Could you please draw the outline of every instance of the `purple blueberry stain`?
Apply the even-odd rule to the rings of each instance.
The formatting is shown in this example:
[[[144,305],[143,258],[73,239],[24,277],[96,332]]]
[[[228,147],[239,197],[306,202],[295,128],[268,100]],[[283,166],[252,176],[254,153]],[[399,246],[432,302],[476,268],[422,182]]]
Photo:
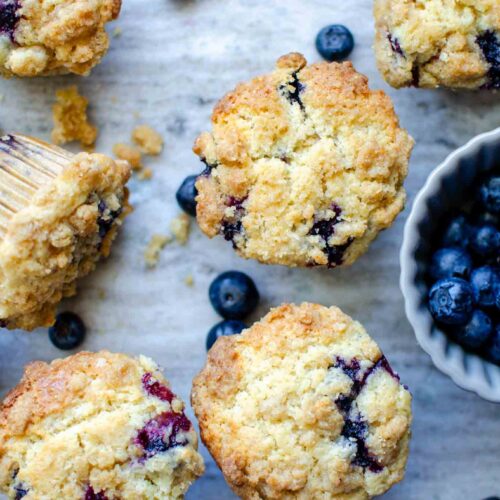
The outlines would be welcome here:
[[[224,219],[221,224],[221,233],[226,241],[231,241],[233,245],[233,248],[237,249],[236,238],[238,236],[243,232],[243,225],[241,220],[245,213],[244,203],[248,197],[239,198],[231,196],[228,196],[226,200],[226,206],[230,208],[234,208],[234,215],[229,219]]]
[[[143,428],[139,431],[135,440],[135,444],[141,447],[144,451],[143,459],[148,459],[160,453],[164,453],[170,449],[180,446],[184,446],[188,443],[186,438],[179,438],[179,432],[188,432],[191,428],[191,424],[183,412],[179,413],[169,411],[160,414],[147,422]]]
[[[97,220],[99,237],[103,240],[109,232],[113,225],[116,219],[118,218],[122,211],[121,207],[120,209],[114,211],[110,210],[104,200],[101,199],[98,204],[98,211],[99,215]]]
[[[203,170],[199,175],[199,177],[208,177],[210,176],[213,169],[217,167],[217,165],[215,164],[211,164],[205,159],[207,158],[201,158],[201,161],[204,165],[205,166]]]
[[[191,424],[183,412],[179,413],[172,411],[166,411],[149,420],[138,432],[134,442],[138,446],[142,448],[144,452],[142,459],[148,459],[159,453],[163,453],[172,448],[179,446],[183,446],[187,444],[187,440],[178,436],[181,431],[188,432],[191,428]],[[165,402],[171,403],[175,396],[171,390],[154,378],[152,374],[148,372],[142,376],[142,385],[146,393]]]
[[[106,492],[102,491],[96,493],[92,486],[88,486],[85,492],[85,494],[83,498],[85,500],[108,500],[108,498],[105,493]]]
[[[15,500],[19,500],[26,496],[29,492],[29,489],[28,489],[22,484],[18,485],[17,484],[14,488],[15,494]]]
[[[500,89],[500,40],[497,34],[493,30],[488,30],[477,37],[476,41],[490,67],[488,73],[489,82],[483,86],[488,89]]]
[[[291,104],[298,104],[302,111],[304,111],[304,105],[301,98],[301,95],[305,89],[305,87],[299,79],[297,72],[292,73],[292,81],[279,87],[280,92],[286,97]]]
[[[341,218],[342,210],[336,203],[333,203],[330,208],[334,212],[334,216],[329,219],[320,219],[315,221],[309,233],[312,236],[319,236],[324,241],[325,247],[324,251],[328,258],[328,267],[332,268],[342,264],[345,252],[354,240],[350,237],[347,242],[341,245],[330,245],[329,242],[330,238],[335,234],[335,226],[344,220]]]
[[[356,381],[360,370],[361,369],[359,361],[355,357],[349,362],[340,357],[336,357],[335,365],[334,363],[333,368],[340,368],[351,380]]]
[[[1,137],[0,138],[0,150],[6,151],[7,152],[11,149],[15,149],[17,143],[16,138],[12,135],[8,134]]]
[[[171,403],[174,399],[174,395],[170,389],[155,379],[152,374],[148,372],[143,375],[142,380],[142,384],[144,389],[148,394],[161,400],[165,402]]]
[[[341,394],[335,399],[335,404],[345,420],[341,435],[350,441],[356,443],[356,453],[352,461],[353,464],[376,473],[381,471],[384,468],[370,452],[366,444],[366,438],[368,429],[368,425],[353,409],[353,404],[366,384],[369,377],[377,370],[382,369],[399,382],[399,376],[395,373],[385,357],[381,356],[378,361],[363,373],[359,362],[355,357],[349,361],[337,356],[331,368],[341,369],[353,382],[349,394]]]
[[[8,35],[13,42],[14,38],[14,32],[20,17],[18,14],[18,10],[20,9],[20,4],[19,0],[0,0],[0,34]]]
[[[390,33],[388,33],[387,36],[389,42],[391,47],[392,51],[403,57],[405,57],[404,53],[402,49],[398,38],[394,36]]]

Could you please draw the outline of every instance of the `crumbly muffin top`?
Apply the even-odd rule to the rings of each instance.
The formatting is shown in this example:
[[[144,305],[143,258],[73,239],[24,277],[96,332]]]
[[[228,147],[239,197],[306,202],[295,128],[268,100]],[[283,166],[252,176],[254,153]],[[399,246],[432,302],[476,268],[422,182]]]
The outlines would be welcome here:
[[[2,209],[0,213],[0,326],[31,330],[39,326],[47,326],[54,322],[56,305],[62,298],[75,294],[77,279],[93,270],[98,260],[109,255],[112,243],[125,216],[130,212],[125,185],[130,175],[130,167],[125,161],[114,161],[105,155],[82,153],[75,155],[21,136],[7,136],[0,139],[0,181]],[[14,158],[25,157],[30,163],[15,163]],[[62,170],[59,174],[56,167],[51,171],[53,164]]]
[[[370,338],[362,326],[336,308],[305,303],[299,306],[284,305],[273,310],[261,321],[239,335],[220,338],[209,352],[207,364],[193,382],[192,403],[199,421],[202,438],[234,491],[244,499],[364,499],[383,493],[403,477],[407,456],[411,417],[411,396],[403,386],[374,341]]]
[[[58,498],[70,500],[142,499],[146,500],[182,498],[192,481],[203,472],[203,462],[197,451],[197,435],[184,413],[184,403],[170,391],[168,383],[153,361],[144,357],[135,358],[103,351],[98,353],[84,352],[50,364],[35,362],[27,367],[22,381],[6,398],[0,410],[0,490],[13,499],[37,500]]]
[[[3,0],[0,4],[0,74],[7,76],[16,76],[27,77],[63,73],[88,74],[91,68],[98,63],[107,50],[109,41],[104,28],[105,24],[119,15],[121,0],[33,0]]]
[[[240,255],[267,263],[295,266],[350,264],[362,253],[380,230],[389,226],[403,207],[405,198],[403,185],[413,141],[400,127],[390,99],[381,91],[370,91],[366,77],[356,72],[351,63],[321,63],[307,66],[303,55],[293,53],[279,58],[274,72],[240,85],[217,104],[212,116],[212,132],[200,134],[193,149],[208,166],[198,179],[197,218],[202,230],[210,237],[221,234],[231,242]]]
[[[460,88],[500,88],[500,6],[497,0],[375,0],[375,13],[377,28],[375,48],[379,68],[387,82],[397,88],[405,86],[433,87],[442,86]]]

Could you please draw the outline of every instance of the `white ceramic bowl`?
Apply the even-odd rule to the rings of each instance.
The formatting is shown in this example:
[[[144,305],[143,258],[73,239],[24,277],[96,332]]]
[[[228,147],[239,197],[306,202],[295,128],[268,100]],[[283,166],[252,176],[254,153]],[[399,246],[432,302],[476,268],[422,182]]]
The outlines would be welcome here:
[[[469,200],[471,196],[470,188],[479,173],[500,168],[500,128],[475,138],[452,154],[432,172],[424,186],[417,195],[405,227],[403,244],[400,252],[401,272],[400,285],[404,296],[406,313],[420,345],[431,357],[436,367],[453,379],[456,384],[465,389],[476,392],[479,396],[494,402],[500,402],[500,367],[486,361],[480,357],[464,351],[460,346],[449,340],[445,333],[436,326],[427,308],[428,285],[425,281],[425,274],[433,248],[437,228],[452,208],[457,208],[461,201]]]

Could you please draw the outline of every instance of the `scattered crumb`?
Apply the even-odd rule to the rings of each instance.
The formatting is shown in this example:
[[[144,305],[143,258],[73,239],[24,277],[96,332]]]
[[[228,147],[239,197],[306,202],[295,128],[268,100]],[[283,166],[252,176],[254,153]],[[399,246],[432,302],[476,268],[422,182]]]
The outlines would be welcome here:
[[[153,173],[152,169],[148,167],[149,168],[145,168],[139,171],[137,175],[137,178],[142,181],[151,179],[153,175]]]
[[[135,111],[134,110],[133,115],[136,120],[140,119],[141,115],[139,111]]]
[[[191,221],[190,217],[186,214],[182,213],[171,221],[170,228],[176,240],[182,245],[186,244],[188,240],[190,231],[190,225]]]
[[[136,148],[127,144],[122,143],[118,143],[113,146],[113,153],[117,158],[128,161],[131,166],[134,170],[138,170],[142,168],[142,161],[141,152]]]
[[[185,284],[189,287],[193,287],[194,285],[194,279],[192,275],[188,275],[184,280]]]
[[[4,98],[4,95],[2,94],[0,94],[0,102],[3,102]]]
[[[98,297],[100,300],[104,300],[106,297],[106,290],[102,289],[99,289],[98,292]]]
[[[88,122],[87,114],[88,100],[79,94],[76,86],[69,87],[56,91],[56,103],[53,107],[53,113],[54,127],[52,133],[52,141],[56,144],[60,145],[73,141],[78,141],[84,146],[91,146],[96,140],[98,129]]]
[[[138,146],[142,153],[150,155],[158,155],[161,153],[163,146],[163,139],[160,134],[148,125],[142,125],[136,127],[132,132],[132,139],[134,143]]]
[[[113,104],[119,103],[118,102],[119,100],[117,96],[111,96],[111,98],[110,99]]]
[[[121,27],[118,26],[117,28],[116,26],[112,32],[112,36],[115,38],[119,37],[121,36],[123,31]]]
[[[156,267],[158,262],[161,250],[169,243],[173,240],[169,235],[154,234],[148,244],[144,253],[144,259],[147,267],[152,268]]]

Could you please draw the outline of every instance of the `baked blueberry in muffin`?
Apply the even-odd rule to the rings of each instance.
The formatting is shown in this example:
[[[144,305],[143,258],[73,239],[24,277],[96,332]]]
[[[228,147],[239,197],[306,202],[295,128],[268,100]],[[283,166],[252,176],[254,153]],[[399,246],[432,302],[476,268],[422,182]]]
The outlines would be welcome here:
[[[125,217],[129,212],[128,193],[125,187],[130,175],[130,167],[126,162],[113,160],[101,154],[80,153],[76,155],[29,137],[8,135],[0,138],[0,316],[2,326],[31,330],[40,326],[48,326],[54,323],[56,307],[63,297],[75,295],[77,279],[86,275],[94,269],[100,259],[109,255],[112,243]]]
[[[92,67],[98,64],[107,50],[109,42],[104,25],[118,16],[122,0],[74,0],[70,1],[36,0],[0,0],[0,74],[7,77],[12,76],[29,77],[33,76],[65,73],[88,74]]]
[[[381,91],[370,91],[366,77],[355,71],[351,63],[321,63],[308,66],[302,55],[291,53],[279,59],[273,72],[240,85],[217,104],[212,116],[212,131],[200,134],[193,148],[207,167],[197,180],[197,219],[203,232],[210,237],[222,234],[241,256],[265,263],[293,266],[335,266],[352,264],[366,249],[380,231],[390,226],[406,201],[403,185],[413,141],[400,127],[390,99]]]
[[[471,2],[461,2],[453,0],[420,0],[416,1],[398,0],[375,0],[376,31],[375,50],[379,69],[388,83],[396,88],[410,86],[432,88],[436,87],[500,89],[500,21],[498,0],[478,0]]]
[[[44,498],[56,498],[68,500],[126,500],[181,499],[190,485],[204,470],[202,458],[197,452],[197,437],[192,425],[184,413],[184,404],[171,390],[167,381],[153,361],[145,357],[133,358],[104,351],[97,353],[84,352],[49,364],[37,362],[28,366],[20,383],[6,398],[0,408],[0,490],[12,499],[38,500]]]
[[[273,310],[259,322],[239,335],[220,337],[209,352],[207,364],[193,382],[192,403],[200,425],[201,437],[219,466],[232,489],[243,499],[332,499],[359,500],[382,494],[403,477],[408,452],[411,418],[411,396],[378,347],[361,325],[334,307],[330,308],[308,303],[299,306],[284,305]]]

